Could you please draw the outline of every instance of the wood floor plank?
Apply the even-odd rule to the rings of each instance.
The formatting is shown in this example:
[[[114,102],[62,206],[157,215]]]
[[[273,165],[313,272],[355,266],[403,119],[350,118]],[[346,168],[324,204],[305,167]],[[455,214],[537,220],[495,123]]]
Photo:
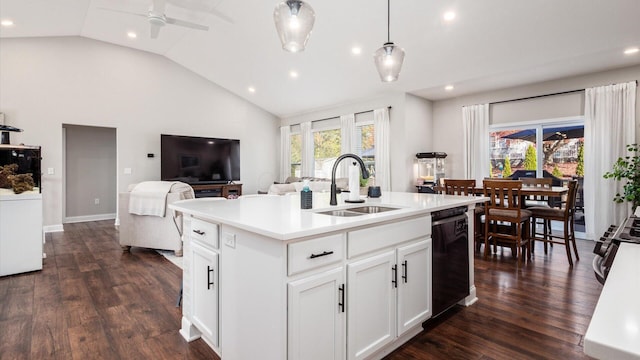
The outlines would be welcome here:
[[[174,306],[180,286],[182,271],[153,250],[133,248],[131,252],[122,252],[118,243],[118,231],[110,220],[65,225],[65,232],[46,234],[45,250],[47,254],[42,271],[0,278],[0,359],[220,359],[201,339],[187,343],[178,332],[181,325],[181,309]],[[578,241],[581,258],[573,268],[569,268],[564,247],[556,246],[545,256],[541,243],[537,243],[533,259],[518,269],[509,249],[501,251],[486,260],[480,255],[475,256],[475,281],[479,302],[469,307],[456,307],[425,324],[425,330],[386,358],[395,360],[414,359],[587,359],[582,350],[585,333],[602,287],[594,278],[591,262],[592,242]],[[247,339],[247,346],[251,346],[251,339]]]

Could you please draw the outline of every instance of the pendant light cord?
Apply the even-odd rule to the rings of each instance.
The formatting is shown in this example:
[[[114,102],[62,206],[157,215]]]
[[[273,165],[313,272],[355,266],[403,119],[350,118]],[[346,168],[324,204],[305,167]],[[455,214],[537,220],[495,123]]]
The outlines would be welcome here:
[[[388,31],[388,41],[386,42],[390,42],[390,0],[388,0]]]

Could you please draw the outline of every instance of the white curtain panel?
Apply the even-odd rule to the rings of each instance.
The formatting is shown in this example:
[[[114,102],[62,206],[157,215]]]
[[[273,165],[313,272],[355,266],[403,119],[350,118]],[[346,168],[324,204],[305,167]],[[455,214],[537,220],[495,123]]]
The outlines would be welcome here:
[[[355,134],[356,136],[355,121],[355,114],[348,114],[340,116],[341,126],[341,154],[350,153],[354,153],[354,146],[356,143]],[[350,163],[349,161],[343,161],[340,165],[337,177],[346,177],[348,173],[348,167]]]
[[[284,182],[287,177],[291,175],[291,160],[290,137],[290,126],[282,126],[280,129],[280,135],[281,139],[280,146],[280,181]]]
[[[616,193],[623,193],[624,181],[617,182],[611,179],[603,179],[603,173],[613,170],[613,165],[619,157],[627,156],[626,145],[635,143],[635,123],[636,81],[625,83],[585,89],[585,168],[584,189],[586,234],[587,238],[594,239],[599,236],[612,224],[618,224],[631,214],[631,204],[627,202],[619,204],[612,201]]]
[[[385,107],[381,109],[376,109],[373,113],[374,117],[375,139],[375,158],[376,166],[375,181],[377,186],[380,186],[381,191],[390,191],[391,187],[390,166],[390,139],[389,109]]]
[[[312,131],[312,126],[311,122],[304,122],[300,124],[301,130],[302,163],[301,166],[301,176],[306,177],[313,177],[315,173],[314,146],[313,136]]]
[[[484,178],[489,176],[490,157],[489,156],[489,104],[480,104],[467,106],[462,107],[463,137],[464,151],[463,155],[464,173],[466,179],[475,179],[477,184],[481,185]]]

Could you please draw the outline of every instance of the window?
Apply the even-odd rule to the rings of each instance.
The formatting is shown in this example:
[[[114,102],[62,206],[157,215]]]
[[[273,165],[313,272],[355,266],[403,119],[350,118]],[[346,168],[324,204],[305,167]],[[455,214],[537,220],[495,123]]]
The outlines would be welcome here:
[[[290,176],[299,177],[301,176],[302,146],[301,145],[302,137],[300,133],[290,133]]]
[[[354,144],[355,154],[361,157],[365,165],[371,176],[375,176],[375,129],[372,122],[364,122],[362,123],[356,123],[356,144]]]
[[[320,178],[330,178],[331,176],[332,169],[337,157],[341,156],[341,132],[339,128],[337,129],[315,130],[313,132],[314,146],[314,160],[315,164],[314,169],[314,176]]]

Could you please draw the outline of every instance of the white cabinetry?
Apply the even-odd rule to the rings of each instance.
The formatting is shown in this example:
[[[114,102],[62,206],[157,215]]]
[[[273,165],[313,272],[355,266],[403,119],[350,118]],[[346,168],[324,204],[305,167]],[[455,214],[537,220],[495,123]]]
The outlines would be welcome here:
[[[185,220],[183,237],[184,241],[185,256],[183,260],[183,287],[184,287],[182,328],[180,332],[189,342],[201,336],[205,341],[217,351],[219,347],[219,253],[219,229],[218,225],[192,218]]]
[[[348,359],[364,359],[382,349],[409,330],[420,324],[431,316],[431,239],[425,239],[416,243],[401,247],[349,264],[347,272],[348,296]]]
[[[289,313],[288,318],[288,359],[306,359],[311,360],[316,359],[333,360],[344,359],[345,351],[344,331],[345,327],[345,292],[344,269],[341,267],[289,283],[288,292]]]
[[[0,276],[8,275],[37,270],[41,270],[43,265],[42,260],[43,256],[42,207],[42,194],[0,195]]]
[[[218,293],[219,285],[217,280],[218,268],[218,254],[200,245],[195,241],[191,245],[192,273],[192,287],[193,291],[192,308],[192,321],[209,341],[216,347],[218,346]]]

